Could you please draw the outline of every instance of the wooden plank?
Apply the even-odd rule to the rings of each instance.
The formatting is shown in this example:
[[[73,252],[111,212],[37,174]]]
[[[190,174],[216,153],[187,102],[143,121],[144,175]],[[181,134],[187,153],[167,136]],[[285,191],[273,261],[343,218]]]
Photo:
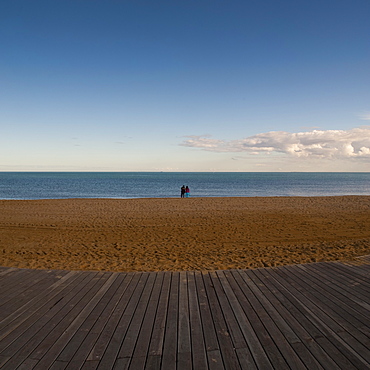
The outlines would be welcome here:
[[[57,368],[62,368],[62,362],[65,368],[69,363],[81,344],[90,332],[105,309],[108,303],[107,298],[112,299],[112,296],[116,291],[118,287],[117,282],[121,281],[118,273],[104,273],[108,278],[104,284],[90,301],[86,305],[84,309],[68,327],[68,333],[65,332],[60,336],[55,345],[63,349],[58,356],[56,361],[60,362]]]
[[[342,295],[338,298],[333,290],[329,289],[329,285],[321,283],[322,281],[309,274],[305,270],[298,271],[299,267],[294,269],[290,269],[293,276],[300,278],[299,282],[302,284],[313,301],[319,300],[320,304],[324,304],[326,313],[330,315],[335,321],[348,331],[355,334],[356,338],[366,345],[370,345],[370,329],[367,325],[368,319],[352,308],[347,297]],[[370,359],[370,352],[369,355],[369,361]]]
[[[69,346],[73,346],[75,343],[70,342],[58,358],[59,361],[63,361],[67,365],[64,367],[71,369],[76,369],[82,367],[88,356],[98,339],[100,334],[103,330],[118,304],[124,293],[131,278],[127,273],[119,273],[115,281],[99,303],[97,309],[92,312],[81,330],[85,330],[85,327],[89,327],[89,331],[79,346],[76,345],[76,351],[71,359],[64,351],[69,351]],[[90,328],[90,323],[94,325]]]
[[[72,284],[63,287],[60,292],[42,306],[36,307],[38,308],[32,311],[33,307],[29,307],[24,313],[27,319],[21,321],[20,325],[16,322],[9,327],[5,327],[1,337],[0,346],[0,353],[5,351],[10,354],[22,347],[31,338],[33,338],[42,327],[47,324],[50,319],[60,311],[62,307],[72,299],[78,291],[82,289],[86,284],[86,278],[89,276],[85,274],[78,274],[74,282],[71,278]],[[13,346],[13,350],[7,347],[11,345]]]
[[[17,272],[12,273],[11,277],[0,277],[0,297],[1,301],[0,306],[2,305],[5,299],[13,298],[15,296],[19,295],[23,292],[27,293],[29,289],[39,281],[43,280],[49,276],[54,276],[58,274],[58,271],[48,270],[37,270],[21,269]]]
[[[17,350],[31,338],[35,336],[38,331],[50,318],[54,314],[60,309],[60,305],[63,304],[64,297],[74,288],[73,282],[76,282],[79,275],[82,281],[85,277],[80,274],[74,274],[70,280],[66,281],[63,278],[63,283],[59,284],[53,284],[59,289],[51,290],[49,292],[49,296],[42,305],[38,305],[33,312],[34,306],[28,307],[25,312],[18,312],[18,319],[5,326],[1,336],[0,351],[7,351],[11,353],[13,348],[13,352]]]
[[[253,329],[265,351],[270,361],[273,366],[284,368],[288,366],[278,347],[273,334],[273,330],[269,327],[271,319],[249,286],[249,281],[251,281],[248,275],[249,271],[232,271],[232,274],[244,295],[244,298],[238,293],[238,298],[242,305],[243,309],[249,320]],[[256,346],[255,350],[256,360],[267,362],[262,353]]]
[[[179,301],[178,324],[178,333],[177,356],[177,369],[183,369],[187,370],[192,368],[191,342],[190,331],[190,321],[189,308],[188,289],[187,274],[185,271],[181,271],[179,279]]]
[[[149,276],[149,273],[141,273],[140,278],[136,285],[121,317],[110,341],[105,351],[99,364],[99,369],[112,369],[115,361],[121,348],[122,343],[125,337],[126,333],[128,329],[134,313],[146,284],[147,280]]]
[[[300,369],[306,367],[293,348],[291,344],[299,344],[300,340],[284,321],[283,321],[281,317],[276,311],[271,303],[263,296],[263,292],[261,290],[262,284],[255,280],[255,276],[252,271],[248,271],[248,275],[245,273],[240,273],[244,279],[248,276],[248,286],[255,296],[258,301],[258,307],[261,307],[257,311],[259,316],[262,311],[266,312],[264,321],[263,322],[266,328],[275,342],[286,362],[291,368]]]
[[[206,350],[200,310],[195,280],[194,272],[187,272],[188,287],[189,307],[189,315],[191,335],[191,342],[192,364],[194,369],[207,369],[208,367]]]
[[[31,316],[40,310],[46,305],[54,298],[59,295],[62,290],[67,286],[73,282],[73,280],[77,278],[78,273],[74,272],[70,272],[62,276],[60,276],[59,280],[54,283],[53,284],[51,280],[49,286],[44,288],[44,290],[38,295],[32,298],[30,297],[22,306],[17,309],[13,310],[9,315],[0,322],[1,327],[0,332],[0,340],[21,325],[25,328],[24,322]]]
[[[246,342],[237,320],[232,309],[229,301],[227,296],[224,292],[223,284],[222,286],[219,276],[224,279],[223,281],[227,288],[228,283],[224,277],[222,270],[215,272],[209,272],[208,275],[210,276],[213,288],[218,299],[220,307],[222,311],[227,328],[227,332],[232,340],[233,348],[237,349],[244,348],[249,348]]]
[[[203,276],[201,272],[195,270],[194,274],[196,285],[200,309],[201,318],[203,326],[206,348],[207,351],[219,351],[219,345],[215,328],[211,313],[211,310],[208,298],[204,284]]]
[[[6,304],[6,308],[2,307],[0,313],[0,320],[7,316],[8,314],[22,306],[26,302],[43,291],[44,287],[50,286],[50,281],[57,281],[56,272],[53,272],[38,270],[34,274],[25,272],[25,276],[21,276],[21,279],[8,286],[1,289],[0,300],[0,306]]]
[[[115,363],[113,368],[111,369],[116,370],[125,370],[130,368],[133,369],[130,365],[129,366],[131,358],[129,357],[125,357],[121,358],[118,358]]]
[[[120,287],[119,299],[117,303],[110,307],[113,310],[109,312],[109,316],[107,322],[98,324],[97,328],[93,329],[92,333],[99,336],[91,348],[83,367],[90,368],[94,368],[98,366],[109,345],[118,346],[119,338],[117,338],[116,331],[124,312],[128,305],[141,277],[141,273],[128,273]],[[72,367],[68,366],[68,368],[75,369]],[[101,332],[98,331],[101,327]]]
[[[197,291],[197,297],[198,295],[200,313],[203,330],[204,337],[204,341],[206,346],[206,352],[209,369],[213,369],[216,370],[220,369],[224,369],[224,366],[220,349],[217,337],[216,330],[211,313],[211,310],[207,294],[205,289],[203,277],[201,272],[197,271],[194,274]]]
[[[20,365],[24,360],[31,356],[31,354],[39,344],[43,342],[48,335],[53,332],[58,333],[55,329],[59,323],[87,293],[95,283],[93,280],[97,273],[89,273],[81,275],[83,279],[78,281],[79,284],[74,286],[74,289],[67,294],[61,301],[41,317],[39,320],[35,321],[33,325],[29,327],[25,333],[14,341],[1,353],[6,356],[10,354],[12,358],[9,362],[9,369],[13,369]],[[45,344],[45,348],[47,348],[47,344]]]
[[[343,283],[342,275],[332,275],[334,274],[327,275],[323,269],[317,269],[309,266],[303,267],[299,266],[296,268],[302,270],[310,276],[310,280],[319,285],[338,301],[339,301],[342,308],[355,317],[363,323],[362,327],[367,327],[369,319],[370,297],[360,294],[354,287],[348,288]],[[370,334],[369,330],[366,330],[365,334]],[[369,303],[365,302],[369,300]]]
[[[346,369],[353,369],[362,368],[365,364],[358,358],[357,354],[350,350],[348,345],[324,322],[326,318],[323,314],[320,307],[315,306],[311,301],[306,298],[304,290],[297,289],[295,285],[295,281],[289,281],[289,274],[288,278],[283,275],[279,269],[268,269],[268,274],[272,275],[277,282],[282,286],[285,293],[290,299],[298,310],[302,313],[302,319],[305,318],[311,322],[323,335],[315,335],[315,339],[320,345],[325,346],[325,343],[328,347],[327,354],[340,366],[345,366]],[[305,328],[310,329],[306,324]]]
[[[122,343],[121,348],[117,356],[118,359],[128,358],[130,360],[126,363],[129,364],[133,355],[136,343],[144,321],[145,316],[156,278],[156,273],[149,273],[147,281],[146,279],[145,285],[140,297],[139,297],[137,305],[134,312],[133,312],[129,326],[128,326],[126,334]],[[152,329],[148,327],[144,329]]]
[[[360,273],[358,267],[349,266],[344,263],[339,262],[328,264],[328,269],[339,271],[341,275],[346,276],[353,280],[358,282],[361,284],[361,288],[367,291],[368,292],[370,292],[370,285],[369,276],[368,272],[367,274]]]
[[[179,272],[173,272],[172,275],[168,306],[165,333],[163,347],[161,366],[161,369],[166,370],[176,369],[177,359],[178,328],[178,311],[179,305],[178,299],[179,293]]]
[[[289,285],[288,289],[292,289],[294,286],[294,293],[299,299],[304,310],[315,319],[315,322],[326,335],[331,338],[332,342],[338,346],[338,349],[344,349],[346,356],[353,364],[355,366],[363,367],[368,362],[357,355],[357,351],[352,350],[352,345],[356,346],[358,342],[345,332],[341,326],[325,312],[326,307],[322,305],[320,301],[317,300],[311,301],[308,297],[307,291],[298,283],[296,278],[288,271],[284,268],[278,267],[273,271],[282,277]],[[348,341],[352,344],[350,345],[347,341]]]
[[[164,275],[162,287],[160,294],[157,311],[153,327],[151,339],[149,345],[147,364],[146,367],[150,369],[159,369],[161,363],[166,324],[167,315],[171,282],[172,274],[170,273],[165,273]]]
[[[6,267],[0,266],[0,277],[6,277],[4,276],[15,272],[20,269],[18,269],[13,267]],[[0,280],[0,286],[1,284],[1,278]]]
[[[142,325],[132,357],[130,364],[131,368],[139,370],[140,369],[144,369],[146,363],[151,339],[160,299],[160,296],[163,284],[164,272],[157,272],[155,278],[156,278],[154,284],[153,288],[145,314]]]
[[[28,358],[16,369],[19,370],[28,370],[32,369],[37,365],[38,361],[39,360],[30,359],[32,358]]]
[[[22,369],[125,369],[157,369],[192,368],[196,369],[289,368],[331,368],[359,369],[370,367],[370,334],[369,323],[370,301],[369,286],[370,266],[360,261],[358,265],[346,265],[336,262],[241,271],[136,273],[82,272],[27,270],[0,268],[0,283],[7,287],[7,279],[17,285],[27,275],[29,281],[16,289],[20,298],[10,289],[2,308],[8,312],[14,307],[17,311],[4,316],[0,324],[0,367],[5,370]]]
[[[232,304],[236,304],[235,300],[231,303],[228,298],[229,298],[225,293],[225,289],[229,289],[229,285],[222,271],[218,271],[216,272],[210,272],[211,279],[221,307],[223,314],[233,345],[236,354],[241,368],[248,368],[252,369],[255,368],[255,364],[243,332],[240,326],[244,323],[243,322],[239,322],[232,307]]]
[[[368,298],[370,294],[370,286],[366,286],[370,277],[364,278],[364,276],[348,272],[343,264],[335,263],[329,263],[331,264],[322,265],[320,264],[318,265],[321,270],[327,270],[327,272],[341,277],[341,282],[347,282],[347,284],[363,294]]]
[[[251,353],[253,360],[256,365],[247,357],[248,361],[248,367],[253,368],[257,365],[257,368],[270,369],[272,365],[266,353],[265,349],[269,352],[278,351],[276,347],[273,348],[270,344],[272,344],[272,340],[253,309],[234,277],[233,273],[230,271],[223,271],[223,274],[218,273],[220,279],[223,287],[245,338]],[[225,279],[226,279],[228,284],[227,285]],[[255,327],[258,332],[255,331]]]
[[[40,361],[35,368],[41,370],[50,367],[56,360],[63,349],[77,332],[79,328],[91,312],[112,283],[116,276],[110,273],[100,273],[96,274],[95,283],[87,293],[63,319],[59,322],[54,331],[47,336],[38,346],[29,357]]]
[[[38,273],[39,269],[34,271],[29,269],[15,269],[5,276],[1,276],[0,279],[0,291],[3,293],[8,292],[12,290],[12,287],[16,286],[20,283],[22,283],[21,286],[22,286],[26,283],[27,285],[28,277]]]
[[[306,266],[306,270],[327,282],[332,288],[343,294],[350,294],[351,299],[356,301],[360,305],[364,306],[367,310],[369,309],[370,299],[370,294],[362,290],[360,283],[354,283],[353,280],[348,278],[342,274],[336,272],[335,274],[325,266],[312,264]]]
[[[45,319],[45,313],[49,313],[56,303],[60,301],[62,294],[65,294],[62,284],[58,286],[58,290],[54,291],[50,299],[45,299],[45,302],[40,301],[35,304],[31,300],[29,305],[24,305],[23,310],[20,308],[1,322],[0,337],[0,353],[6,349],[9,345],[19,337],[25,335],[23,334],[41,318]],[[31,334],[29,335],[33,336],[37,330],[34,326]],[[74,280],[70,279],[69,283]],[[22,344],[18,343],[18,347]],[[22,337],[23,341],[26,338]],[[51,294],[52,290],[48,293]]]
[[[259,269],[258,273],[269,279],[270,284],[274,287],[274,293],[295,321],[301,324],[303,330],[307,332],[308,337],[306,337],[304,331],[302,335],[304,339],[303,340],[310,349],[320,363],[322,363],[325,368],[341,368],[352,369],[353,365],[333,343],[328,338],[319,328],[312,317],[307,311],[302,309],[303,306],[292,290],[292,289],[284,280],[280,280],[280,276],[276,275],[273,269]]]
[[[299,342],[293,341],[291,344],[293,348],[297,353],[306,366],[310,369],[319,369],[321,368],[340,369],[334,361],[327,357],[325,352],[314,340],[300,323],[289,310],[287,310],[283,303],[284,299],[274,285],[269,277],[264,275],[260,268],[252,271],[257,280],[254,280],[258,285],[264,296],[270,302],[276,313],[271,312],[271,317],[276,323],[284,334],[288,341],[291,336],[289,332],[293,331],[295,336],[299,338]],[[258,279],[262,283],[258,284]]]
[[[218,279],[216,280],[214,274],[212,278],[215,288],[217,294],[224,313],[225,319],[230,330],[231,336],[237,357],[241,368],[256,369],[256,364],[253,353],[256,347],[261,348],[261,346],[251,326],[248,318],[243,315],[244,313],[233,291],[224,271],[217,271],[216,274]],[[265,368],[269,368],[269,363],[266,357],[267,363]]]
[[[85,362],[82,367],[81,370],[94,370],[98,368],[99,362],[100,361],[94,361],[90,360],[90,361]]]
[[[204,284],[208,298],[212,316],[216,331],[217,338],[219,343],[222,357],[224,365],[226,369],[241,369],[240,365],[234,349],[232,341],[230,337],[229,329],[224,319],[223,313],[219,303],[215,289],[209,273],[203,273]]]

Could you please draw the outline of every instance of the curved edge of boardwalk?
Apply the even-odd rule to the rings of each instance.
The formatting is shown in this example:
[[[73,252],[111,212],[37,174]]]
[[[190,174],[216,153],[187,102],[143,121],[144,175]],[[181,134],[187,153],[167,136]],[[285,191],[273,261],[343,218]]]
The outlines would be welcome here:
[[[0,369],[12,369],[223,369],[369,369],[370,362],[370,257],[366,256],[352,263],[328,262],[250,270],[233,270],[210,272],[175,272],[121,273],[19,269],[0,267]]]

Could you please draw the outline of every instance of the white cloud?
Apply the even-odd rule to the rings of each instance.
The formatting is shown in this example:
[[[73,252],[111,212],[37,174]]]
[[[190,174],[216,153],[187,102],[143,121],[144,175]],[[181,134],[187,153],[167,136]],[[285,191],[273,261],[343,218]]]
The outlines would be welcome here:
[[[180,144],[184,146],[196,147],[210,150],[215,149],[215,151],[222,146],[224,142],[220,140],[211,139],[209,135],[203,135],[201,136],[185,136],[189,138],[190,139],[186,140],[183,144]]]
[[[359,115],[359,118],[362,120],[370,120],[370,112],[366,112],[364,113]]]
[[[208,136],[190,136],[180,145],[189,147],[200,148],[204,150],[218,152],[243,152],[254,155],[263,153],[267,154],[276,153],[281,153],[289,156],[303,158],[309,157],[314,158],[342,159],[351,158],[370,158],[370,125],[349,130],[315,130],[304,132],[291,133],[282,131],[275,131],[263,133],[237,140],[229,141],[213,139]]]

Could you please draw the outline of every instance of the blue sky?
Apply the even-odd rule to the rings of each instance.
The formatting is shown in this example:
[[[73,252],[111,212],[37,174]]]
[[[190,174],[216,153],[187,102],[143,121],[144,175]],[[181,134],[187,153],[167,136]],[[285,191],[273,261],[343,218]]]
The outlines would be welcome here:
[[[0,171],[261,171],[370,171],[370,4],[369,0],[257,1],[124,1],[70,0],[37,1],[16,0],[0,2]]]

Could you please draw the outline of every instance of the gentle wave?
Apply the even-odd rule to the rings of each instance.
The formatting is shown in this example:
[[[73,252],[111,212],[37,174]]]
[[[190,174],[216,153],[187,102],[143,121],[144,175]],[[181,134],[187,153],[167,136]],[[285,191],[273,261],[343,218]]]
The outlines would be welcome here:
[[[76,198],[117,198],[121,199],[132,198],[158,198],[179,197],[181,185],[189,185],[191,192],[191,197],[244,197],[267,196],[319,196],[342,195],[370,195],[370,173],[213,173],[195,172],[191,173],[165,172],[118,172],[111,173],[93,172],[0,172],[0,199],[53,199]]]

